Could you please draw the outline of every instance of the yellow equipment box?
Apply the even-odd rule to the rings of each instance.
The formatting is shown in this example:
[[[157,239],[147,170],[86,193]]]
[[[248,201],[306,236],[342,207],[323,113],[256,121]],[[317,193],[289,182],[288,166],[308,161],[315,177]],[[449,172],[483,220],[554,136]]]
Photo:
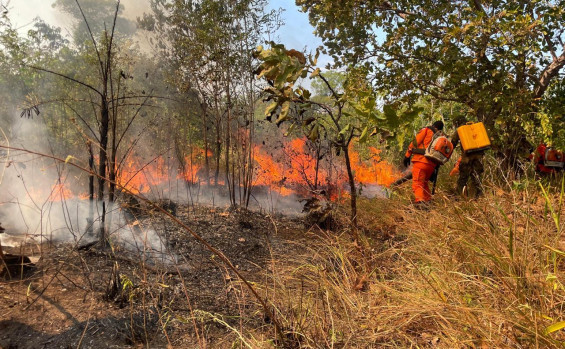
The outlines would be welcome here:
[[[482,121],[477,123],[470,123],[466,125],[459,127],[457,130],[463,150],[467,153],[475,152],[485,150],[490,148],[491,144],[490,140],[486,131],[486,129]]]

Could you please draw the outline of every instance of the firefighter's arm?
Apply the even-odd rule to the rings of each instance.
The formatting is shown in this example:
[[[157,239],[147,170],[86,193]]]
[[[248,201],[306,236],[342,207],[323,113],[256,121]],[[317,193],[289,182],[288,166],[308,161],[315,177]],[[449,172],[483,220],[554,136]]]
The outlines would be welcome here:
[[[460,157],[454,166],[454,167],[451,171],[449,175],[452,176],[458,175],[459,173],[459,169],[461,161],[461,159]]]
[[[408,149],[405,155],[405,158],[409,158],[412,154],[412,149],[414,148],[413,143],[412,141],[409,145]]]

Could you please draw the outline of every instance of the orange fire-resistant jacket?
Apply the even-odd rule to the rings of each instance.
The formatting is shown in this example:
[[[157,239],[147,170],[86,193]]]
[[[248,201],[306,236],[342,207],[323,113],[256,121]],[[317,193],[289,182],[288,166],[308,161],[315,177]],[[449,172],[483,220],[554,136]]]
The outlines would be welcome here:
[[[414,153],[414,148],[425,150],[431,142],[432,138],[435,133],[430,127],[425,127],[419,131],[416,137],[415,141],[411,142],[406,153],[405,157],[410,157],[412,154],[412,162],[419,162],[429,164],[434,166],[435,169],[436,164],[431,160],[427,159],[424,155]]]

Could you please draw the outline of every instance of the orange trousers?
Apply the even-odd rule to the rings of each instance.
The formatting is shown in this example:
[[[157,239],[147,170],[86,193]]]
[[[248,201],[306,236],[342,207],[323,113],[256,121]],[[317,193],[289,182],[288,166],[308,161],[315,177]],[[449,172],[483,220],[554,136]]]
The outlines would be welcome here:
[[[431,200],[431,192],[429,188],[429,180],[433,173],[435,169],[436,165],[428,163],[420,162],[413,162],[412,174],[413,176],[412,188],[414,192],[415,196],[415,202],[426,202]]]

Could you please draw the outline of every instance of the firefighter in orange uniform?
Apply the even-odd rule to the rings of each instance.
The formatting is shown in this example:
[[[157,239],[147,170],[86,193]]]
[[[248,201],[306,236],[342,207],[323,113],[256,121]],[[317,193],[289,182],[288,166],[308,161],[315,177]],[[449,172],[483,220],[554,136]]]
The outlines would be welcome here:
[[[425,150],[431,142],[434,135],[437,131],[443,130],[444,125],[442,121],[437,121],[433,123],[433,125],[421,129],[416,136],[416,139],[410,144],[405,156],[403,163],[405,167],[409,166],[411,160],[413,164],[412,175],[413,182],[412,186],[415,196],[415,203],[425,203],[430,201],[432,197],[429,187],[429,181],[434,172],[435,168],[439,165],[424,156]]]
[[[549,147],[544,143],[540,143],[537,148],[533,156],[535,166],[535,170],[538,174],[542,175],[548,175],[553,174],[561,170],[565,167],[565,161],[563,153],[555,148]]]

